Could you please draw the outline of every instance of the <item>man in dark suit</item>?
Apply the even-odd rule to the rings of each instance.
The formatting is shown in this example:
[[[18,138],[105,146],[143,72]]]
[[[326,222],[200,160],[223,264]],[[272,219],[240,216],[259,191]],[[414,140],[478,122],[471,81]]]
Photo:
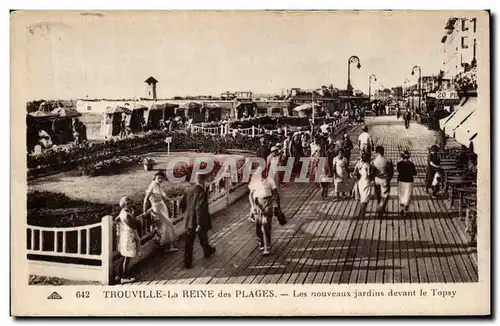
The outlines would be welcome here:
[[[208,209],[208,200],[205,188],[207,174],[198,174],[196,184],[189,189],[181,200],[180,208],[185,214],[185,222],[186,232],[184,264],[187,269],[192,268],[193,250],[194,241],[197,233],[201,245],[203,249],[205,258],[209,257],[215,253],[215,248],[210,245],[208,239],[208,232],[212,227],[212,223],[211,216]]]
[[[270,153],[270,149],[268,145],[267,146],[266,141],[264,137],[263,136],[260,140],[261,145],[260,146],[257,151],[257,156],[266,160]]]

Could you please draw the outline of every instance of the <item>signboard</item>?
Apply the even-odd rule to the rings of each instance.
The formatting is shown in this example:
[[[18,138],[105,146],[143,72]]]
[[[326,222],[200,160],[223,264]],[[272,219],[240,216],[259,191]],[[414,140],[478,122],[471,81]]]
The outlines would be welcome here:
[[[436,94],[436,99],[459,99],[458,95],[456,91],[437,91]]]

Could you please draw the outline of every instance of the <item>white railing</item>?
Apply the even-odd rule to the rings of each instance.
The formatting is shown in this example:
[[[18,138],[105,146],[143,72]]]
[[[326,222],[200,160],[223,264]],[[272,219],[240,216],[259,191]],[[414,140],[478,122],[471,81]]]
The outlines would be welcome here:
[[[228,134],[233,135],[237,134],[246,136],[251,137],[260,137],[266,135],[271,135],[280,133],[280,129],[265,129],[263,132],[261,129],[254,126],[247,128],[229,128],[229,124],[225,124],[215,127],[206,127],[202,125],[191,125],[191,133],[197,133],[215,135],[219,135],[223,136]],[[334,128],[339,129],[345,129],[350,123],[349,117],[344,117],[334,120],[333,124]],[[284,127],[285,136],[287,136],[288,132],[287,128]]]
[[[90,281],[98,281],[104,284],[111,284],[117,267],[119,263],[119,255],[117,251],[118,237],[117,227],[112,216],[107,215],[99,222],[94,224],[76,227],[43,227],[27,225],[27,256],[29,264],[29,274],[34,275],[57,277],[68,279]],[[226,207],[246,193],[247,189],[242,182],[234,184],[227,177],[222,186],[219,182],[208,185],[209,207],[210,212],[214,213]],[[146,258],[158,247],[154,235],[154,221],[150,216],[150,211],[138,216],[143,223],[139,232],[141,240],[141,255],[133,260],[131,264],[135,264]],[[184,234],[184,215],[179,210],[180,198],[172,199],[170,207],[171,216],[177,236]]]
[[[27,231],[27,256],[29,263],[29,270],[30,274],[91,281],[98,281],[104,284],[110,284],[112,275],[112,268],[111,264],[112,250],[105,239],[111,239],[113,235],[113,217],[108,215],[102,218],[101,222],[85,226],[61,228],[32,226],[28,224]],[[92,244],[99,244],[95,249]]]

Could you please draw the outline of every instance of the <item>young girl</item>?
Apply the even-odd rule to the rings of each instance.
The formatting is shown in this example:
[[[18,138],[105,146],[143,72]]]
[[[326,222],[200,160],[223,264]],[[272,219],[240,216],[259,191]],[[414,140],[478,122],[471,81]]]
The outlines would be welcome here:
[[[140,250],[140,240],[138,230],[141,225],[141,221],[137,219],[133,216],[132,204],[129,198],[125,196],[121,198],[119,203],[121,210],[117,219],[119,240],[118,245],[118,251],[123,258],[123,262],[119,267],[119,272],[118,274],[120,283],[125,283],[134,282],[136,279],[129,276],[129,266],[131,259],[137,256]]]
[[[143,209],[146,213],[148,200],[150,201],[153,215],[156,219],[156,227],[158,231],[159,241],[161,246],[166,246],[169,242],[169,247],[168,252],[178,251],[173,244],[175,240],[175,232],[173,224],[169,216],[168,208],[166,204],[168,200],[164,192],[159,185],[167,178],[163,171],[158,171],[154,176],[154,178],[147,190],[146,193],[143,204]]]

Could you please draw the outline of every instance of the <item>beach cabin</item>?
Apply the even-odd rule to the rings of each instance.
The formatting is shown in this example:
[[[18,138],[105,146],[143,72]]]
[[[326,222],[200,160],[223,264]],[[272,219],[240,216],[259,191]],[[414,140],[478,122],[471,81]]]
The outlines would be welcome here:
[[[105,138],[109,138],[113,136],[119,135],[120,131],[120,124],[123,117],[124,112],[122,108],[117,106],[115,107],[108,107],[102,116],[101,125],[101,135]]]
[[[178,104],[166,103],[161,104],[153,104],[148,112],[147,112],[145,120],[147,125],[149,129],[160,129],[160,120],[166,121],[176,116],[176,110],[179,106]],[[182,109],[182,115],[184,112]]]

